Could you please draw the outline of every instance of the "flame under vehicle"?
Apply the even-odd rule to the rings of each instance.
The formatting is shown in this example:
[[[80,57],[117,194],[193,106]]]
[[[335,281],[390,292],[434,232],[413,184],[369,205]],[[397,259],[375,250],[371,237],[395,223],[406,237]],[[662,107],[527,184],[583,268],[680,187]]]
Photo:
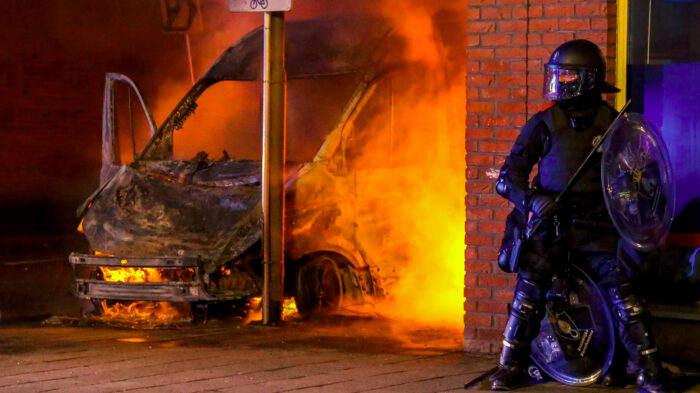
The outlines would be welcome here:
[[[260,152],[259,92],[262,69],[262,28],[258,28],[227,49],[190,89],[157,129],[136,83],[122,74],[107,74],[104,95],[100,186],[78,211],[82,217],[81,228],[90,245],[91,253],[72,253],[69,258],[74,271],[74,293],[90,302],[147,300],[202,304],[260,296],[262,292],[261,235],[261,160],[236,158],[235,150]],[[288,131],[285,230],[285,292],[294,298],[301,315],[335,311],[344,304],[364,301],[384,293],[396,279],[395,268],[381,258],[382,225],[365,206],[380,203],[363,194],[363,187],[381,188],[382,182],[402,176],[397,165],[365,169],[357,158],[368,134],[390,137],[393,92],[390,75],[407,68],[401,59],[402,42],[383,21],[366,18],[355,20],[292,21],[287,23]],[[220,85],[232,85],[238,92],[217,91]],[[118,97],[128,97],[126,109],[118,106]],[[207,112],[207,104],[220,107],[219,113]],[[135,149],[140,137],[145,143],[140,153]],[[147,136],[133,132],[140,124]],[[222,156],[213,160],[205,150]],[[378,122],[386,125],[381,132],[375,128]],[[234,117],[223,121],[221,112]],[[233,136],[224,133],[233,128]]]

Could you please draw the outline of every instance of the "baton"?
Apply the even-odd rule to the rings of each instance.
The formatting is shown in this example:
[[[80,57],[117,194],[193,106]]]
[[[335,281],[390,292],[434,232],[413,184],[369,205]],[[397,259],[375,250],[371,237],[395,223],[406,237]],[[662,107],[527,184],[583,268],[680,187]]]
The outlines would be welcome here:
[[[464,384],[464,389],[469,389],[475,386],[485,379],[489,377],[497,371],[499,367],[497,366],[496,366],[479,375],[473,379],[469,381]]]
[[[602,136],[594,145],[592,149],[587,156],[579,166],[562,191],[558,194],[554,200],[554,203],[559,203],[565,194],[570,190],[574,183],[578,180],[591,159],[603,143],[608,135],[610,134],[614,127],[631,104],[631,99],[626,102],[626,103]],[[532,228],[528,228],[526,236],[528,239],[539,227],[543,220],[541,219],[535,223]]]

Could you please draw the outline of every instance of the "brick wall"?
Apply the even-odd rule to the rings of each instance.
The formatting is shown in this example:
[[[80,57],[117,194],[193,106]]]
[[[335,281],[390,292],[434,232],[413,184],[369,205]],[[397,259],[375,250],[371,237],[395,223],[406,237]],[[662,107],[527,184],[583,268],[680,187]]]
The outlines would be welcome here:
[[[581,38],[596,42],[608,57],[608,81],[614,80],[614,68],[616,13],[616,1],[596,0],[591,1],[533,0],[469,0],[468,21],[467,112],[467,131],[466,140],[467,162],[466,204],[467,228],[464,349],[468,351],[485,352],[496,352],[500,350],[503,330],[507,317],[507,305],[512,299],[515,275],[501,272],[495,262],[504,227],[504,219],[513,206],[495,193],[494,182],[513,141],[529,116],[535,113],[546,103],[542,98],[543,65],[557,46],[567,40]]]

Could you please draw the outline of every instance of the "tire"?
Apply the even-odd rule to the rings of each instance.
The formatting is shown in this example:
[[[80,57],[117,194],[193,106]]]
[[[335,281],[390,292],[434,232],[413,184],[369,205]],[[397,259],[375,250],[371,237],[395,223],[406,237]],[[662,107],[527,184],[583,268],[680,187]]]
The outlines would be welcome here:
[[[338,265],[332,257],[325,255],[317,255],[311,257],[300,264],[297,270],[295,288],[295,300],[298,312],[302,317],[306,317],[330,314],[336,312],[342,304],[344,295],[344,291],[342,279]]]

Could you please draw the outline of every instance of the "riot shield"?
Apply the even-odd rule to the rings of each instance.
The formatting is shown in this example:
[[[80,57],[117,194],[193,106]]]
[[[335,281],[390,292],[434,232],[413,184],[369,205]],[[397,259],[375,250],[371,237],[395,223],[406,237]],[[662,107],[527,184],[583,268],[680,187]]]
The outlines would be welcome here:
[[[656,246],[669,230],[674,212],[675,192],[669,157],[664,143],[656,127],[641,114],[629,113],[622,117],[604,143],[601,170],[601,178],[606,205],[612,220],[621,237],[640,251],[648,251]]]
[[[557,381],[567,385],[581,386],[593,384],[607,369],[611,364],[615,348],[615,333],[612,316],[602,293],[588,275],[575,265],[571,265],[566,271],[556,274],[546,297],[546,315],[541,322],[539,334],[531,344],[531,359],[541,370]]]

